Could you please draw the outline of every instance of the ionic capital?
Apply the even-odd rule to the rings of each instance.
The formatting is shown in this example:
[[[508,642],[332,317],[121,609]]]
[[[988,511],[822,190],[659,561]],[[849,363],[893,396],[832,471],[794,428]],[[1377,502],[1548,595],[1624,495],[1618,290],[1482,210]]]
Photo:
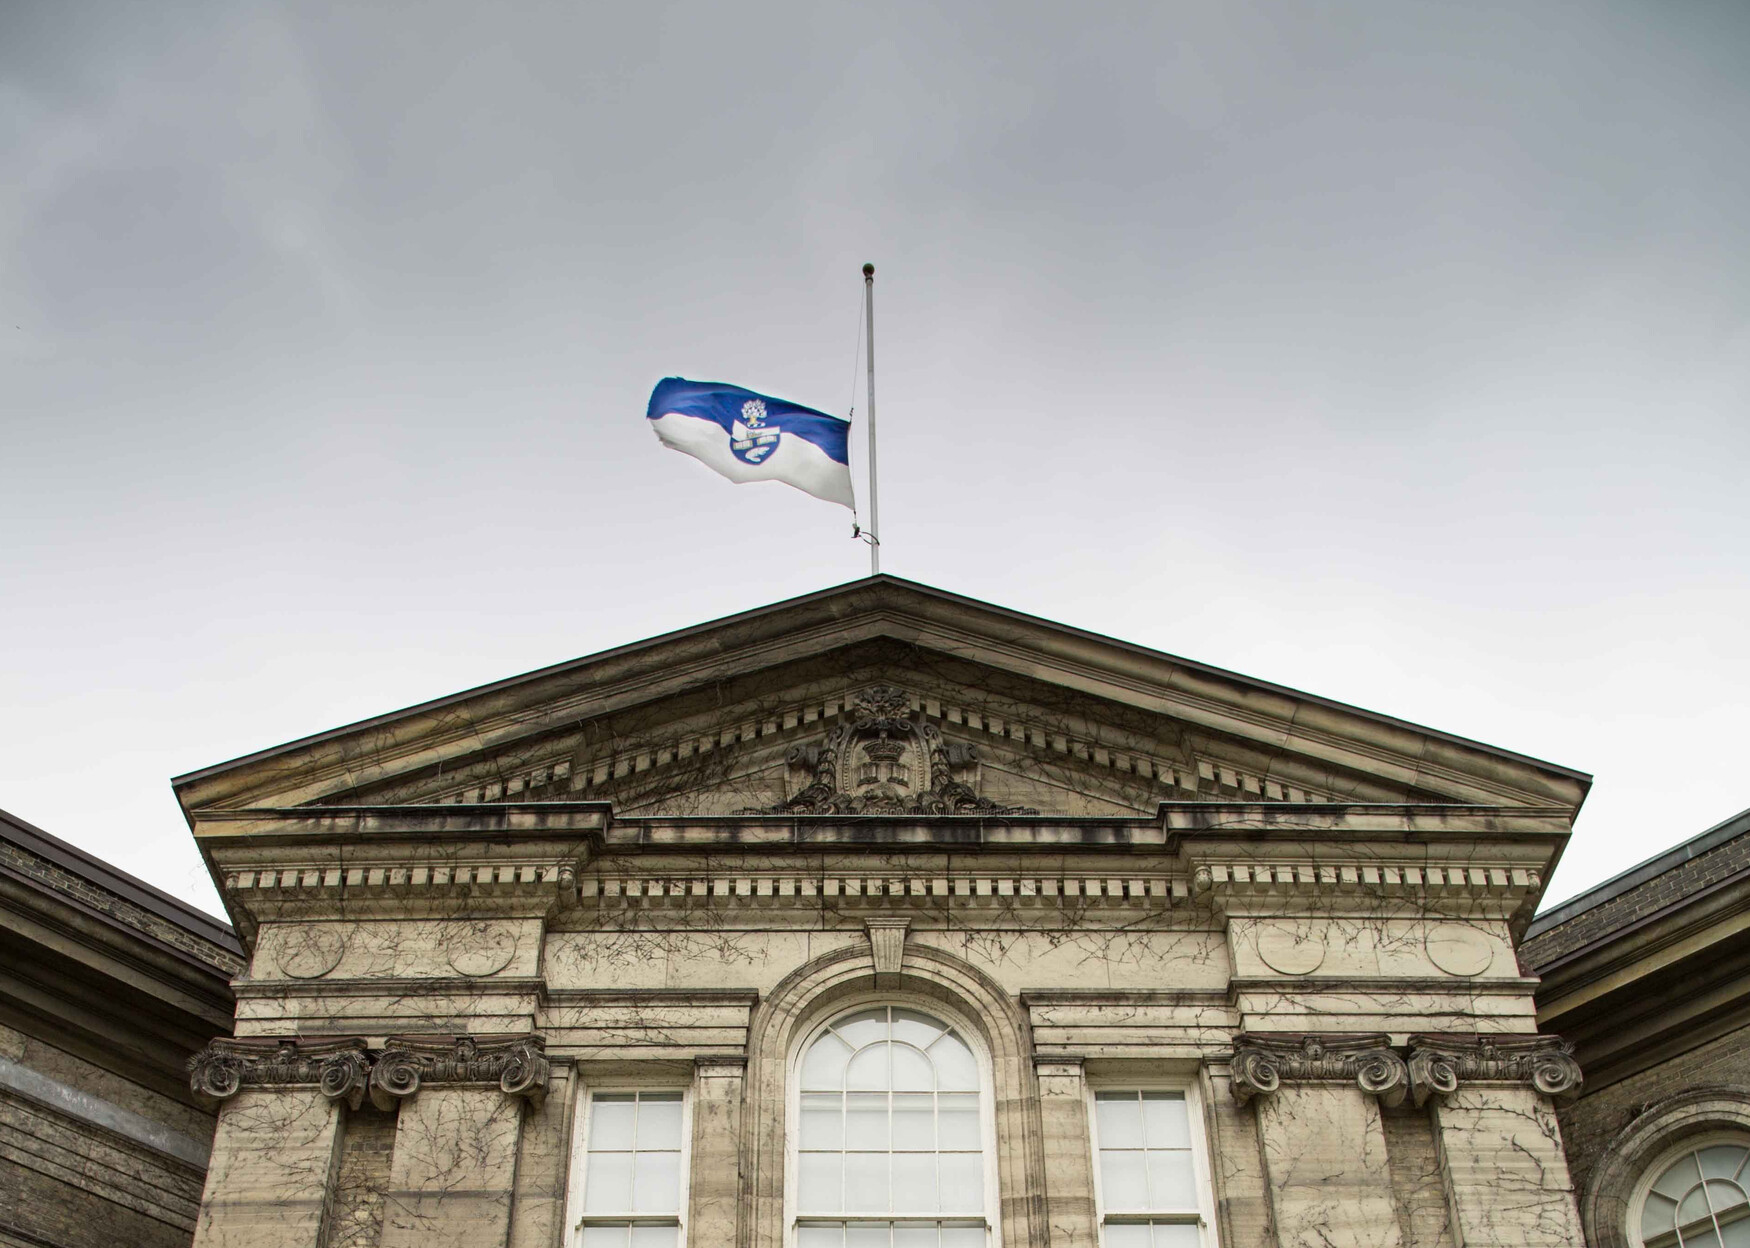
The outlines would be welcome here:
[[[1414,1104],[1421,1106],[1431,1097],[1453,1094],[1462,1083],[1524,1084],[1553,1099],[1567,1101],[1578,1095],[1584,1075],[1572,1055],[1573,1045],[1559,1037],[1534,1035],[1415,1035],[1410,1038],[1409,1078]]]
[[[356,1109],[364,1097],[372,1064],[363,1038],[321,1039],[277,1038],[216,1038],[189,1059],[187,1064],[192,1092],[200,1102],[213,1107],[233,1097],[245,1087],[260,1088],[315,1086],[331,1100],[343,1100]]]
[[[378,1108],[389,1109],[429,1085],[451,1085],[498,1088],[507,1095],[521,1097],[538,1107],[544,1098],[549,1072],[543,1038],[536,1035],[500,1036],[406,1036],[390,1038],[371,1068],[369,1084],[372,1101]]]
[[[1236,1037],[1232,1069],[1232,1089],[1235,1099],[1243,1105],[1255,1096],[1275,1093],[1283,1083],[1353,1083],[1365,1094],[1376,1096],[1386,1105],[1397,1105],[1403,1101],[1409,1081],[1405,1063],[1390,1047],[1388,1037],[1382,1034],[1347,1034],[1255,1033]]]

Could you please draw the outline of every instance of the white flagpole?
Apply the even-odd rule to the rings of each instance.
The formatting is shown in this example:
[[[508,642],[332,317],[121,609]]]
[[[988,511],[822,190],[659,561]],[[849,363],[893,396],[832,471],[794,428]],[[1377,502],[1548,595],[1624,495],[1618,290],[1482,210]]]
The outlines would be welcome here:
[[[871,555],[871,576],[880,574],[880,558],[879,519],[877,479],[876,420],[874,366],[873,282],[874,265],[867,262],[863,267],[866,298],[868,403],[867,409],[869,500],[870,507],[868,532]]]

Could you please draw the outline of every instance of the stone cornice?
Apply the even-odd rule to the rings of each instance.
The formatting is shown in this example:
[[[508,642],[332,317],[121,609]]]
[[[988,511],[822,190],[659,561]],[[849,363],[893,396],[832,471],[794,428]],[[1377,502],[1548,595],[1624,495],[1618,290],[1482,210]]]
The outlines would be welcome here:
[[[1419,1107],[1430,1098],[1450,1095],[1466,1084],[1503,1084],[1526,1085],[1555,1100],[1570,1100],[1578,1095],[1584,1075],[1572,1054],[1572,1045],[1557,1036],[1515,1035],[1496,1036],[1423,1034],[1411,1036],[1408,1069],[1413,1100]]]
[[[1376,1096],[1387,1106],[1401,1103],[1409,1087],[1405,1061],[1390,1047],[1388,1037],[1382,1034],[1355,1034],[1255,1033],[1236,1036],[1231,1071],[1233,1096],[1242,1105],[1256,1096],[1273,1094],[1285,1083],[1353,1083],[1364,1093]]]
[[[535,1035],[495,1036],[392,1036],[381,1050],[370,1049],[364,1038],[219,1038],[197,1053],[188,1061],[191,1089],[202,1103],[217,1106],[246,1088],[275,1089],[314,1087],[329,1099],[358,1108],[367,1092],[378,1109],[388,1109],[429,1085],[496,1086],[504,1093],[539,1104],[545,1093],[549,1070],[542,1037]]]

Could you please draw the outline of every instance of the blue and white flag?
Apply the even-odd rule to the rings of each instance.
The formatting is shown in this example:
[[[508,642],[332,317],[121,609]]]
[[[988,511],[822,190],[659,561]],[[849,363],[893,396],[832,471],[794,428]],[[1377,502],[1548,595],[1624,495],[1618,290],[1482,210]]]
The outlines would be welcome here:
[[[848,462],[849,422],[803,406],[727,384],[667,377],[655,385],[646,415],[662,444],[693,456],[733,482],[780,481],[827,501],[855,508]]]

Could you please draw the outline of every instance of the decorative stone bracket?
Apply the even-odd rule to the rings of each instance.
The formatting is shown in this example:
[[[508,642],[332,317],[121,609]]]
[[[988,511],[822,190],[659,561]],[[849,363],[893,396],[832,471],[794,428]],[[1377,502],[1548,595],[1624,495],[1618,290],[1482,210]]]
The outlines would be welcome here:
[[[1410,1038],[1410,1056],[1407,1063],[1412,1097],[1418,1107],[1431,1097],[1454,1094],[1461,1083],[1530,1084],[1536,1091],[1555,1100],[1570,1100],[1577,1096],[1583,1079],[1571,1043],[1554,1036],[1415,1035]]]
[[[214,1107],[246,1088],[316,1087],[327,1097],[358,1109],[367,1091],[378,1108],[388,1109],[428,1085],[495,1086],[538,1107],[544,1097],[549,1069],[542,1036],[504,1037],[432,1036],[391,1038],[383,1050],[370,1050],[363,1038],[329,1039],[268,1038],[216,1039],[187,1062],[192,1090],[201,1103]]]
[[[1382,1034],[1243,1034],[1236,1038],[1232,1069],[1232,1089],[1235,1099],[1243,1105],[1255,1096],[1275,1093],[1284,1082],[1355,1083],[1363,1093],[1379,1097],[1387,1106],[1402,1103],[1409,1085],[1405,1061],[1390,1047],[1388,1037]]]

